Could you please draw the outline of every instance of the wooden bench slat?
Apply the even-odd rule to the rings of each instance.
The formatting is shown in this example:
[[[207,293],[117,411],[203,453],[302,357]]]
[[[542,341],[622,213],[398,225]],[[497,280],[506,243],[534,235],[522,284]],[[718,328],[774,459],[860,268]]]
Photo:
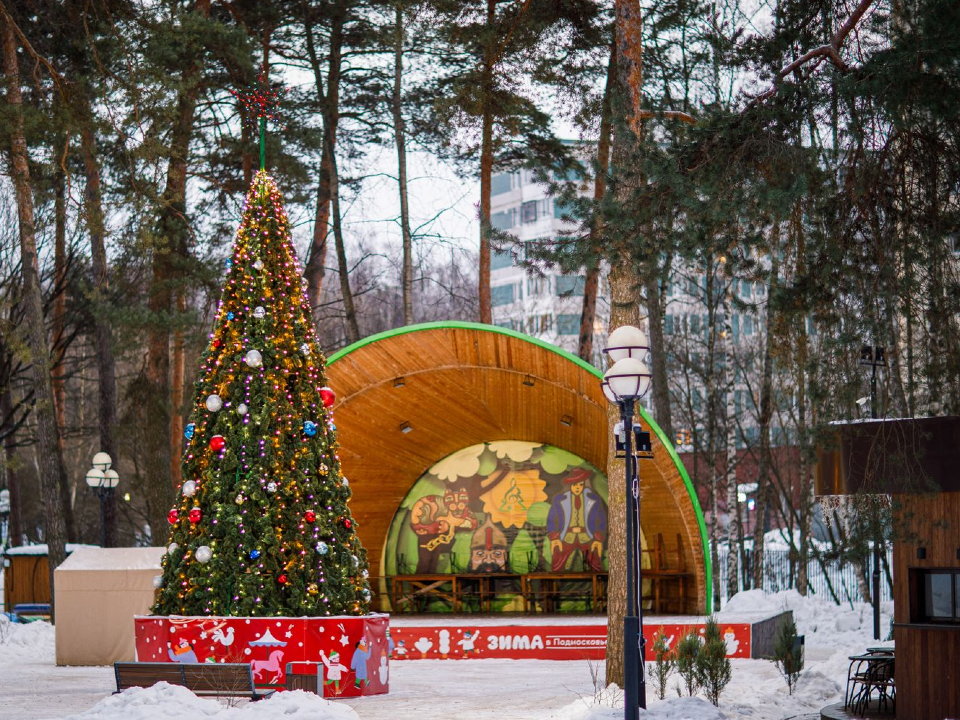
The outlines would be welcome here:
[[[246,663],[179,663],[157,662],[115,662],[115,672],[118,692],[131,687],[149,687],[161,681],[184,687],[198,695],[235,696],[247,696],[254,700],[269,696],[274,691],[261,691],[256,688],[251,665]]]

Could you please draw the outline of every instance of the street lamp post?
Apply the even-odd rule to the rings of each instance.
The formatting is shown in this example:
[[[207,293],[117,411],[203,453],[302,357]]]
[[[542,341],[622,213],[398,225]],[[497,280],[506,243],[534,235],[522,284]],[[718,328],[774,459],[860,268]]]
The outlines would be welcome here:
[[[885,351],[883,347],[865,345],[861,348],[860,365],[871,367],[870,404],[871,418],[876,420],[878,416],[877,405],[877,368],[886,366]],[[872,582],[874,639],[880,640],[880,561],[881,563],[879,536],[874,537]]]
[[[107,539],[107,503],[114,490],[118,485],[120,480],[117,472],[111,469],[112,460],[106,452],[97,452],[93,458],[91,468],[86,475],[86,482],[100,501],[101,507],[101,547],[106,547]]]
[[[11,512],[10,493],[8,489],[4,489],[0,491],[0,548],[6,548],[9,543],[9,525],[8,523]]]
[[[642,587],[641,578],[639,477],[636,450],[634,446],[634,426],[633,422],[635,403],[649,390],[651,375],[642,358],[650,348],[641,329],[631,326],[623,326],[611,332],[605,349],[613,363],[604,376],[601,386],[607,399],[618,406],[620,411],[620,422],[617,428],[618,450],[622,445],[625,461],[626,497],[626,586],[627,594],[624,621],[624,720],[638,720],[640,707],[646,709],[645,672],[645,645],[642,622]]]

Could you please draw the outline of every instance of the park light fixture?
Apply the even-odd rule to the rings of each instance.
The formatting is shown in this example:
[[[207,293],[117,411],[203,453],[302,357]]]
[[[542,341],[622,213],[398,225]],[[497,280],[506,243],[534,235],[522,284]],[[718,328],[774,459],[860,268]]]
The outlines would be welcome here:
[[[102,451],[95,454],[92,460],[92,466],[86,474],[85,478],[88,485],[101,502],[101,547],[106,547],[107,543],[106,537],[107,533],[107,504],[113,492],[120,482],[120,478],[117,472],[111,468],[112,464],[112,459],[108,453]]]
[[[642,579],[640,538],[640,507],[638,451],[646,455],[650,454],[649,434],[640,431],[640,426],[634,423],[635,403],[647,393],[651,385],[651,374],[644,360],[650,347],[642,330],[633,326],[620,326],[608,336],[607,347],[602,351],[609,355],[612,365],[604,375],[601,386],[604,396],[620,409],[620,420],[614,429],[618,458],[622,449],[625,461],[626,501],[626,609],[623,620],[624,684],[624,720],[638,720],[640,707],[646,709],[645,669],[645,642],[642,630]]]

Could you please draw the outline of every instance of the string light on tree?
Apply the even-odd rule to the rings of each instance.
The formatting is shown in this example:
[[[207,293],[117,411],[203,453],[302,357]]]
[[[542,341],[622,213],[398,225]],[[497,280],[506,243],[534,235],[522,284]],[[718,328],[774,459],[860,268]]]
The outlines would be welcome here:
[[[341,476],[337,436],[331,411],[336,398],[326,381],[323,354],[312,351],[319,346],[301,279],[301,268],[291,241],[290,227],[276,183],[264,172],[256,174],[246,202],[207,350],[203,354],[182,462],[182,476],[187,478],[170,513],[171,539],[180,549],[164,554],[164,574],[154,611],[158,615],[278,616],[364,614],[369,606],[367,562],[347,505],[351,490]]]

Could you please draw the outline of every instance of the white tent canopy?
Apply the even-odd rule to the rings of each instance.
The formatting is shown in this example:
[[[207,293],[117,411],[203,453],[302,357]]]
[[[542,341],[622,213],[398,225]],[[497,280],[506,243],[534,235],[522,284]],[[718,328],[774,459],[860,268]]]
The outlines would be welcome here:
[[[119,661],[135,660],[134,616],[148,614],[154,599],[153,578],[161,572],[160,561],[166,549],[158,547],[141,548],[78,548],[55,570],[56,638],[56,659],[58,665],[104,665]]]

